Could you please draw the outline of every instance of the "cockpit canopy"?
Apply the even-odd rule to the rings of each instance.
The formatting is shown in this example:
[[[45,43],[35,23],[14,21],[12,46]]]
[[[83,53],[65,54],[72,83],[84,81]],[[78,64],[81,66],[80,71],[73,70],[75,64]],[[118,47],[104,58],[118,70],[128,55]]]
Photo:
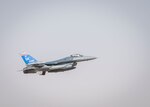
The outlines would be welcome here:
[[[78,54],[75,54],[71,55],[71,57],[82,57],[83,55]]]

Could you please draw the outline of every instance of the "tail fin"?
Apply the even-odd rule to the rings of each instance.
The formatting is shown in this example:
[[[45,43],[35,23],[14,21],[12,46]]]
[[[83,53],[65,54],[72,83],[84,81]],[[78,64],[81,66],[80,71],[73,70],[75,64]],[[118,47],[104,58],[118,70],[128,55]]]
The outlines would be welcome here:
[[[25,63],[25,64],[29,65],[37,62],[37,60],[28,54],[21,54],[21,56],[23,60]]]

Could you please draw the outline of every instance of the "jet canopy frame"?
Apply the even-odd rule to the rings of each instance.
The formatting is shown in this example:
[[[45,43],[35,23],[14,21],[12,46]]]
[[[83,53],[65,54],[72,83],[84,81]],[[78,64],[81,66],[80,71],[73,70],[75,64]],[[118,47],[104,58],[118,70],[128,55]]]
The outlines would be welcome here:
[[[73,54],[69,56],[73,57],[83,57],[83,55],[79,54]]]

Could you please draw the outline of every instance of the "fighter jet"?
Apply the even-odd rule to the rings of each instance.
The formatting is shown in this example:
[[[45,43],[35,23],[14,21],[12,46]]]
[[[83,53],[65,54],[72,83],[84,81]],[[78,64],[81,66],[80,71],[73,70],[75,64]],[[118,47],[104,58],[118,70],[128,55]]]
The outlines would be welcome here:
[[[26,65],[26,67],[22,70],[24,74],[39,73],[41,75],[45,75],[47,71],[48,72],[61,72],[74,69],[76,68],[78,62],[87,61],[96,59],[96,57],[86,56],[85,56],[78,54],[74,54],[64,58],[53,61],[46,62],[42,63],[44,62],[40,62],[31,56],[32,55],[26,54],[21,54],[21,56]]]

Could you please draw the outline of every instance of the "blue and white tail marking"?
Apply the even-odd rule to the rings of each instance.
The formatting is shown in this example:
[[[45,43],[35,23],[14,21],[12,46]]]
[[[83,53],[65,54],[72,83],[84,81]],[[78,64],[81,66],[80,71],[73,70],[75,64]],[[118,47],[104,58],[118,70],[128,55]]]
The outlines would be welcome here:
[[[25,63],[26,64],[28,65],[33,64],[37,62],[37,60],[28,54],[22,54],[21,56],[23,60]]]

